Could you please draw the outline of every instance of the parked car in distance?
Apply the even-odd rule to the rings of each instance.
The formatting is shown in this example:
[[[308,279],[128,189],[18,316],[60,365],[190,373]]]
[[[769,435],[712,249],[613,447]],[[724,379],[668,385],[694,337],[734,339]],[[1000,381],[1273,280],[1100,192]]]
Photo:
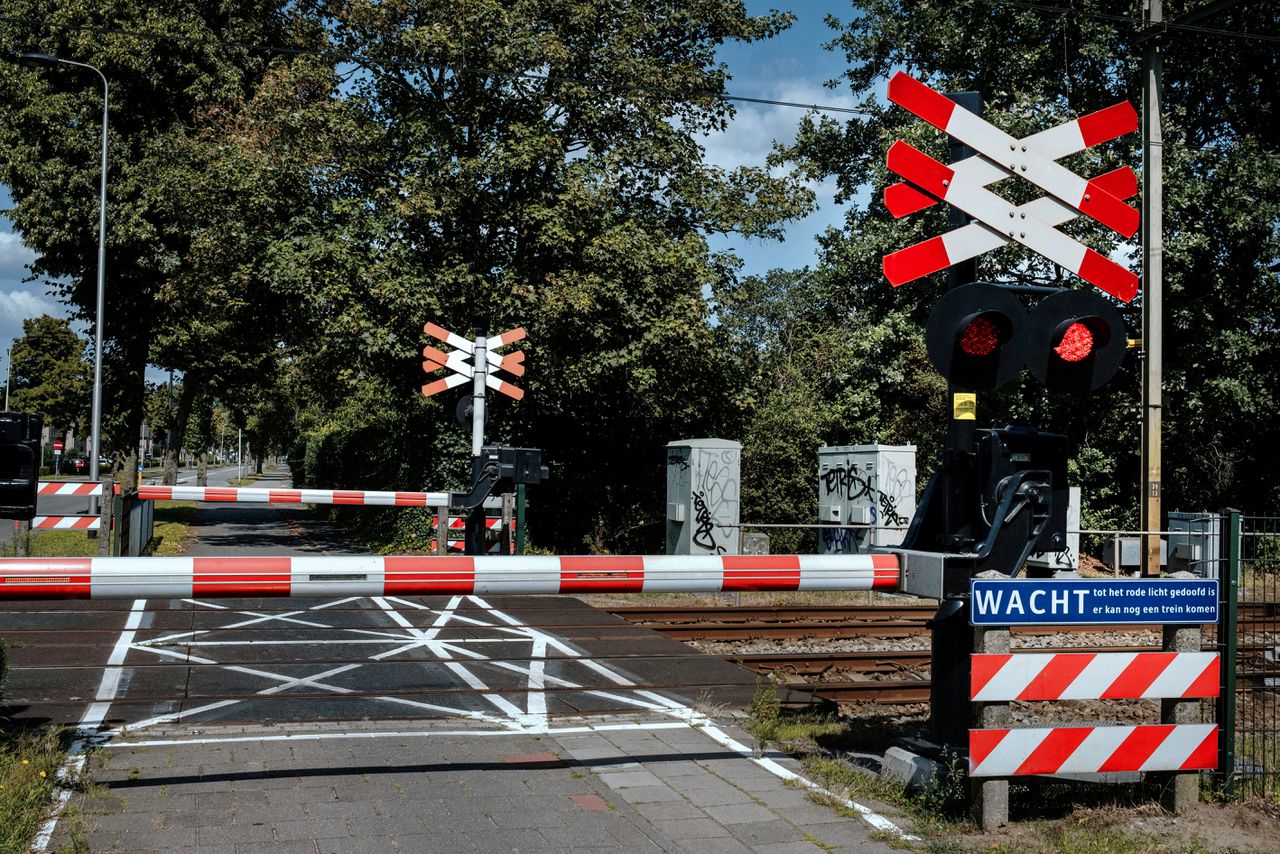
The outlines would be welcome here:
[[[87,458],[81,457],[76,457],[68,460],[68,464],[76,474],[80,474],[87,473],[89,469],[89,462]]]

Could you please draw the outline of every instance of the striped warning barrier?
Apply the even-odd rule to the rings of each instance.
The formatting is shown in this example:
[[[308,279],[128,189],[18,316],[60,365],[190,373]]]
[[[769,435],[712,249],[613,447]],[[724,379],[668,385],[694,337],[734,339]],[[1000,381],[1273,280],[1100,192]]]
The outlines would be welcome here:
[[[367,506],[433,507],[447,507],[450,500],[448,492],[416,492],[348,490],[242,488],[230,487],[201,487],[144,485],[139,487],[137,497],[141,500],[180,500],[204,502],[277,503],[290,504],[321,504]],[[485,501],[485,508],[501,507],[501,498],[491,497]]]
[[[466,526],[466,519],[461,517],[450,517],[448,523],[448,528],[454,530],[464,529]],[[502,518],[490,517],[485,519],[485,528],[490,529],[502,530]],[[433,527],[439,525],[439,516],[433,516],[431,523]]]
[[[464,552],[466,547],[465,541],[461,540],[451,540],[448,544],[448,550],[451,552]],[[501,543],[495,541],[488,549],[486,553],[493,555],[502,554]],[[434,552],[438,546],[438,541],[434,539],[430,541],[430,549]]]
[[[1217,724],[1182,724],[1178,725],[1155,725],[971,730],[969,738],[969,766],[971,777],[994,777],[1055,774],[1200,770],[1217,767]]]
[[[971,700],[979,702],[1104,699],[1175,698],[1217,697],[1219,693],[1219,655],[1210,652],[1117,652],[1113,653],[1067,653],[977,654],[972,656],[971,681]]]
[[[73,515],[63,516],[35,516],[31,521],[31,530],[65,529],[88,530],[99,530],[101,525],[101,517],[97,516]]]
[[[71,482],[49,481],[39,483],[37,491],[39,495],[61,495],[98,496],[102,495],[103,485],[99,482]]]
[[[897,557],[886,555],[652,556],[396,556],[109,558],[0,558],[0,599],[73,599],[301,596],[339,596],[680,592],[897,589],[899,574]]]

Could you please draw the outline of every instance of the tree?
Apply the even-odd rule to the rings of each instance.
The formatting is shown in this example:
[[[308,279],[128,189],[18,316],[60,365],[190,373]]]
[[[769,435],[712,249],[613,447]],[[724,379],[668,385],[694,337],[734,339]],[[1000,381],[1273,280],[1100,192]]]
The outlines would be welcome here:
[[[1271,44],[1248,36],[1276,32],[1280,13],[1274,4],[1238,4],[1198,23],[1214,31],[1161,30],[1165,83],[1165,507],[1209,509],[1229,501],[1259,509],[1277,506],[1280,466],[1268,449],[1276,442],[1280,413],[1273,382],[1280,352],[1277,332],[1280,183],[1273,163],[1280,154],[1280,62]],[[1027,4],[965,0],[944,4],[871,0],[844,24],[833,19],[833,44],[850,62],[843,81],[862,100],[865,116],[843,123],[810,116],[788,156],[812,176],[834,175],[850,207],[844,227],[823,237],[823,270],[843,287],[828,294],[869,319],[901,313],[918,325],[941,289],[942,275],[892,290],[883,280],[878,261],[884,254],[946,230],[944,205],[895,223],[881,203],[878,190],[893,179],[882,166],[888,143],[901,137],[945,160],[944,136],[875,96],[886,76],[903,68],[942,91],[979,90],[986,118],[1018,138],[1125,99],[1140,104],[1140,21],[1118,17],[1113,4],[1092,0]],[[996,423],[1012,419],[1067,433],[1078,449],[1071,472],[1085,490],[1085,525],[1133,526],[1138,502],[1138,360],[1132,357],[1106,391],[1087,396],[1050,395],[1026,381],[981,399],[981,417]],[[1022,249],[1010,248],[981,258],[979,279],[1086,286]],[[1094,175],[1123,163],[1138,166],[1137,134],[1063,162],[1076,173]],[[1137,247],[1079,220],[1068,230],[1098,250],[1136,259]],[[1167,2],[1166,21],[1200,4]],[[1126,310],[1131,332],[1137,338],[1139,301]],[[1031,197],[1026,187],[1007,191],[1021,202]]]
[[[15,341],[12,352],[13,387],[10,397],[10,408],[19,411],[39,413],[53,436],[61,436],[74,427],[79,435],[84,435],[90,408],[91,380],[91,364],[87,358],[88,343],[70,328],[70,320],[43,315],[23,322],[23,337]]]
[[[430,320],[469,335],[476,325],[493,333],[522,324],[529,329],[527,396],[521,404],[495,400],[488,438],[545,448],[554,478],[539,490],[532,523],[540,541],[565,549],[653,547],[661,537],[662,446],[671,439],[734,429],[738,376],[725,332],[712,324],[703,291],[733,280],[737,261],[709,251],[706,236],[717,231],[776,237],[782,222],[807,211],[812,196],[794,180],[773,178],[763,168],[723,171],[704,162],[697,136],[723,127],[731,112],[713,50],[723,41],[765,39],[787,23],[786,15],[750,17],[737,0],[496,2],[382,3],[356,1],[315,5],[343,53],[361,57],[366,69],[353,78],[351,96],[365,121],[350,137],[350,159],[327,177],[334,199],[316,236],[276,245],[272,279],[309,307],[307,322],[297,328],[295,368],[311,441],[305,459],[323,461],[329,473],[365,482],[461,487],[468,472],[466,433],[453,422],[453,400],[418,399],[421,323]]]
[[[0,21],[0,50],[39,50],[100,67],[111,84],[105,334],[104,437],[125,453],[135,452],[143,414],[143,369],[153,354],[154,338],[190,326],[190,307],[196,300],[179,286],[194,256],[193,243],[209,232],[192,226],[226,218],[226,209],[204,207],[203,184],[175,181],[175,159],[198,128],[212,126],[225,133],[228,122],[218,120],[250,100],[266,79],[280,79],[293,49],[314,49],[324,38],[290,3],[273,0],[241,0],[213,5],[183,0],[158,7],[115,0],[88,5],[74,0],[10,0]],[[0,146],[7,152],[0,164],[0,180],[10,187],[16,205],[10,215],[26,243],[39,253],[32,269],[55,280],[83,319],[94,322],[98,232],[98,162],[101,100],[96,77],[61,67],[36,71],[0,63]],[[164,367],[185,368],[174,347],[160,353]],[[236,336],[221,329],[223,339],[205,343],[212,353]],[[232,264],[205,270],[216,283]],[[227,315],[232,323],[247,320],[243,311]],[[262,222],[247,223],[261,233]]]

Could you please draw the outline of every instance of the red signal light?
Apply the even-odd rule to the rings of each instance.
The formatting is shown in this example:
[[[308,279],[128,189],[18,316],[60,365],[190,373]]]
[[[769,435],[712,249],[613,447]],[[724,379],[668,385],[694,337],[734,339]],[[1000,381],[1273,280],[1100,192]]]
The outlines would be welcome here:
[[[1000,343],[1001,336],[999,328],[987,316],[979,315],[968,323],[961,335],[959,344],[962,351],[967,355],[976,357],[987,356],[994,352]]]
[[[1077,321],[1070,324],[1065,331],[1059,343],[1053,350],[1059,357],[1065,361],[1073,363],[1081,361],[1092,354],[1094,347],[1094,337],[1091,329],[1084,323]]]

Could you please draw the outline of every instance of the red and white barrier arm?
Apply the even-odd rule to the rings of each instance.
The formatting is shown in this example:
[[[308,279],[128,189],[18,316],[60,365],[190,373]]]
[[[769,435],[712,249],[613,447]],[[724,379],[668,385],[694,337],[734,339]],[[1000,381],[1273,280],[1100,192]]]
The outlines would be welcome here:
[[[102,495],[103,485],[99,482],[67,482],[49,481],[39,483],[37,491],[39,495],[63,495],[96,496]]]
[[[101,517],[97,516],[73,515],[65,516],[36,516],[31,521],[31,530],[67,529],[82,530],[99,530],[101,525]]]
[[[1211,652],[1118,652],[1114,653],[1061,653],[981,654],[972,656],[971,681],[971,700],[978,702],[1072,700],[1094,699],[1189,698],[1217,697],[1219,693],[1219,655]]]
[[[0,558],[0,600],[227,597],[253,597],[601,593],[630,592],[688,592],[897,589],[899,577],[898,559],[891,555],[774,555],[766,556],[432,556],[215,557]]]
[[[203,502],[214,502],[320,504],[374,506],[446,507],[450,501],[448,492],[408,492],[388,491],[203,487],[142,485],[138,488],[139,500],[181,500]],[[501,507],[501,499],[492,497],[485,501],[485,507]]]
[[[970,730],[970,777],[998,777],[1043,774],[1064,774],[1193,770],[1217,767],[1217,724],[1161,725]]]

